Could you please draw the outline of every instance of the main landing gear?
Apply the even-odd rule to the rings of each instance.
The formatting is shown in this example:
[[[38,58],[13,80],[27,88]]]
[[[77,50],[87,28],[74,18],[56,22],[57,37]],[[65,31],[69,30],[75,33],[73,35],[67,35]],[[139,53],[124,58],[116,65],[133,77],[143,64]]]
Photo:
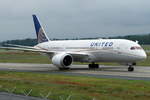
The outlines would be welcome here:
[[[93,63],[88,65],[89,67],[89,69],[95,69],[99,68],[99,64],[95,64],[93,61]]]
[[[71,68],[68,67],[64,67],[66,68],[59,68],[59,70],[69,70]]]

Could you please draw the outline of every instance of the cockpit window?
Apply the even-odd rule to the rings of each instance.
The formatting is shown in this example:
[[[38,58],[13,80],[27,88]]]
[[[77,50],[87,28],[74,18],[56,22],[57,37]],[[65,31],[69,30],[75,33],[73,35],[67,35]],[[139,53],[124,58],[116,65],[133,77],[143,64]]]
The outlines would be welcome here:
[[[135,47],[132,47],[129,49],[134,50],[135,50]]]
[[[142,48],[138,46],[134,46],[129,49],[133,50],[141,50]]]

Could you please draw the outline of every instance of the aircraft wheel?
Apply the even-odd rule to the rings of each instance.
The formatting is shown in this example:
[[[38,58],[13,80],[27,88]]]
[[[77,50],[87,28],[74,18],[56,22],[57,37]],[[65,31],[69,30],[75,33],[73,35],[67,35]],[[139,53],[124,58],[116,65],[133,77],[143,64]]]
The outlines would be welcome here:
[[[97,64],[91,63],[93,64],[89,64],[89,69],[95,69],[99,68],[99,64]]]
[[[132,72],[133,70],[134,72],[134,67],[130,66],[128,67],[128,71]]]
[[[59,68],[59,70],[69,70],[71,68],[67,67],[65,68]]]

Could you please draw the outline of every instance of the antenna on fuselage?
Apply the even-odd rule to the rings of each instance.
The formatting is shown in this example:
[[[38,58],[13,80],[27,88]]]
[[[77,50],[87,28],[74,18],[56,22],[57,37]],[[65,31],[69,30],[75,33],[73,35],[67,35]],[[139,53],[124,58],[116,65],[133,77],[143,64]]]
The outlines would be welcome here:
[[[135,41],[138,45],[139,41],[138,40]]]

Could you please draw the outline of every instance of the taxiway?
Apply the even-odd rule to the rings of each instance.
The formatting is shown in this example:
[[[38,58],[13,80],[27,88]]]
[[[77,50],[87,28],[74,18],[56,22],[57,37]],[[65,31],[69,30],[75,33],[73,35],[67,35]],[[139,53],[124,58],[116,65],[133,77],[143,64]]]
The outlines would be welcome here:
[[[62,71],[58,70],[58,68],[51,64],[39,64],[21,63],[0,63],[0,70],[9,71],[13,71],[30,72],[44,73],[51,74],[62,74],[69,75],[86,76],[94,77],[109,78],[117,78],[121,79],[138,80],[150,80],[150,67],[139,66],[135,66],[135,71],[131,72],[128,72],[127,70],[127,66],[107,66],[101,65],[99,69],[94,69],[90,70],[87,65],[72,65],[70,70],[66,70]]]

